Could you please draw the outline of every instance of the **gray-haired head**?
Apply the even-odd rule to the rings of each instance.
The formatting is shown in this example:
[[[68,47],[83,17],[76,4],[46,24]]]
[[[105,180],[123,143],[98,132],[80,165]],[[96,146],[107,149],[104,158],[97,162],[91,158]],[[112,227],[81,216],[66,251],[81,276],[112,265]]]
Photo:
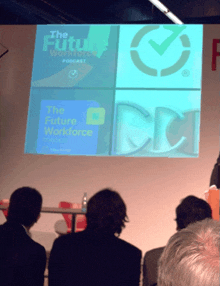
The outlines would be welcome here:
[[[158,286],[219,286],[219,244],[220,222],[208,218],[207,219],[193,223],[173,235],[169,240],[162,254],[158,264]]]

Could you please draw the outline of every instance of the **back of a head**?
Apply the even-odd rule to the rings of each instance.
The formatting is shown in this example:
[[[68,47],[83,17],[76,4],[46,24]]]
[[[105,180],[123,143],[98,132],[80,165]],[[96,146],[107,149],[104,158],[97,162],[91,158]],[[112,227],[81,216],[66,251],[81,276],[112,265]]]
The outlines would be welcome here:
[[[180,205],[176,208],[176,218],[178,229],[178,230],[182,229],[186,227],[190,224],[208,218],[212,218],[212,212],[211,208],[208,203],[204,200],[201,199],[194,196],[189,196],[187,197],[181,201]]]
[[[158,286],[219,286],[219,238],[220,226],[219,222],[211,219],[206,219],[201,221],[191,224],[186,228],[174,234],[169,240],[162,254],[158,264]]]
[[[36,189],[28,187],[23,187],[18,189],[13,192],[10,198],[10,202],[9,207],[7,220],[10,221],[16,222],[22,224],[26,226],[29,226],[37,221],[42,205],[42,197],[41,195]]]
[[[90,229],[113,234],[117,233],[119,236],[124,226],[125,228],[125,222],[127,222],[126,206],[120,195],[116,192],[110,189],[104,189],[95,194],[88,202],[87,207],[87,215],[86,213],[87,221],[87,229]]]

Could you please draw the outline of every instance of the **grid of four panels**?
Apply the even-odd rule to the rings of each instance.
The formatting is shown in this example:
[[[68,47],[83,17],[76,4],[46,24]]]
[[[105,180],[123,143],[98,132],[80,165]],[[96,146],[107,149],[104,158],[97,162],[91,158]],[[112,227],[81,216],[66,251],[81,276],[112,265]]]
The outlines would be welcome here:
[[[105,156],[169,157],[197,157],[199,152],[200,113],[201,107],[202,54],[203,34],[203,25],[197,25],[41,25],[37,27],[28,117],[25,148],[25,153],[40,154]]]

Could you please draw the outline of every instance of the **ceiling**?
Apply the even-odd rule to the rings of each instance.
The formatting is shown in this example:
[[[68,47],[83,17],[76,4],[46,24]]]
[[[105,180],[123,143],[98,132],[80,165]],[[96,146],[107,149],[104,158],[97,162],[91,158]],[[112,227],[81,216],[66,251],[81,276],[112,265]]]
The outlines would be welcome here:
[[[111,23],[120,24],[133,23],[168,24],[174,23],[147,0],[114,0],[110,1],[106,0],[48,0],[0,0],[0,24],[77,24],[84,23],[91,24],[100,23],[104,24]],[[160,1],[185,24],[196,23],[208,24],[209,23],[220,23],[220,0],[187,0],[183,1],[165,0]]]

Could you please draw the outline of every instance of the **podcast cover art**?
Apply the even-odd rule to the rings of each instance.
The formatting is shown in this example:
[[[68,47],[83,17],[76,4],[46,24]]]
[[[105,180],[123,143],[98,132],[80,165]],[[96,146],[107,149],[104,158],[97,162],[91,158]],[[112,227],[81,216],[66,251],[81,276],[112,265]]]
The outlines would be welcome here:
[[[113,87],[115,69],[115,61],[117,42],[117,36],[118,30],[117,26],[103,25],[38,25],[37,29],[35,45],[34,62],[31,87],[80,87]]]
[[[43,100],[41,103],[41,108],[38,132],[37,149],[37,153],[58,154],[62,154],[89,155],[96,154],[97,146],[99,125],[104,124],[105,116],[105,112],[104,108],[100,108],[98,103],[94,101],[87,101],[83,100],[73,101],[51,100]]]

